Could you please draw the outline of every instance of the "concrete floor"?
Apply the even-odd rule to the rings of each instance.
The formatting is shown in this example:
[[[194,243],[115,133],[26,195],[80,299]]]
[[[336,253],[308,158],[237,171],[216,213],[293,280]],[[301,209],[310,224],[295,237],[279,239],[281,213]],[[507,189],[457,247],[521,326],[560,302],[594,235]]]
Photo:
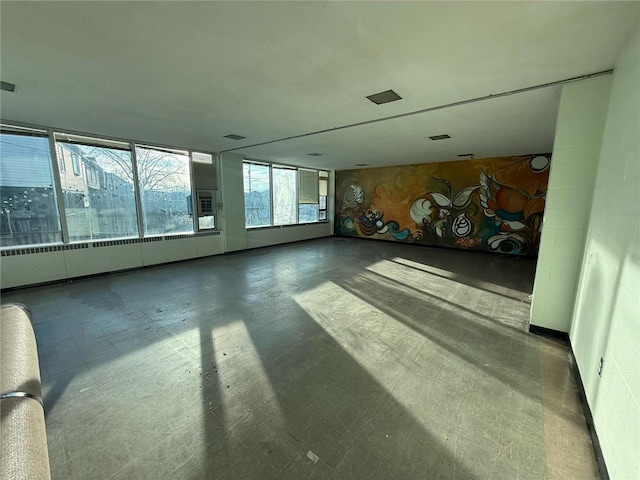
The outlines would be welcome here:
[[[2,302],[22,302],[32,306],[40,355],[53,479],[420,479],[597,479],[594,457],[564,344],[525,333],[535,266],[534,260],[343,238],[331,238],[3,293]]]

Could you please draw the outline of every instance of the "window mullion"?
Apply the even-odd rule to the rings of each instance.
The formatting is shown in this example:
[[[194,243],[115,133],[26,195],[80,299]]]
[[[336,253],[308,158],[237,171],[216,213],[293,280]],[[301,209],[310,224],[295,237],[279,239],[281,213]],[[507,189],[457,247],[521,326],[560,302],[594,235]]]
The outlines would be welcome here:
[[[275,225],[274,218],[274,214],[276,206],[275,205],[275,198],[273,194],[273,165],[269,163],[269,192],[271,205],[270,214],[270,225],[273,226]]]
[[[299,177],[300,179],[299,169],[296,170],[295,181],[295,189],[294,193],[295,207],[295,224],[299,224],[299,210],[300,206],[299,201],[299,194],[300,182]]]
[[[192,214],[191,216],[193,232],[196,233],[199,231],[198,217],[199,213],[197,202],[197,193],[195,185],[195,178],[193,164],[193,151],[189,151],[189,170],[190,174],[191,208]]]
[[[66,244],[70,242],[69,230],[68,227],[61,180],[60,175],[56,145],[52,128],[47,128],[47,135],[53,176],[55,196],[58,210],[62,237],[62,241]]]
[[[139,186],[137,162],[137,154],[134,142],[130,142],[129,145],[131,155],[132,167],[132,174],[137,216],[138,234],[139,239],[144,237],[144,224],[142,202],[142,198]]]

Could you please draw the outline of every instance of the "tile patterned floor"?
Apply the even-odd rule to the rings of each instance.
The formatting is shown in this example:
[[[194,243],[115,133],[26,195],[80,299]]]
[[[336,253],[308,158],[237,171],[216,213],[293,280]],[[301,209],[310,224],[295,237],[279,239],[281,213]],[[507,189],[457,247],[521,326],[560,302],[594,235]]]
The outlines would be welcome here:
[[[435,479],[597,479],[595,463],[565,345],[526,333],[535,263],[530,259],[415,247],[355,239],[330,238],[3,293],[2,302],[19,301],[33,308],[47,412],[48,440],[54,479]]]

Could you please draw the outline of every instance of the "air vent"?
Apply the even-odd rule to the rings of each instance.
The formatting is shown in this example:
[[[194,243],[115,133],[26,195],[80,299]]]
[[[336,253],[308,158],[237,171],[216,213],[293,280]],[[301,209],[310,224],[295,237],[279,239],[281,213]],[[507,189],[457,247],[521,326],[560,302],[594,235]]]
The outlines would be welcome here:
[[[8,82],[0,81],[0,90],[11,92],[15,92],[16,89],[16,85]]]
[[[439,140],[447,139],[452,138],[447,134],[444,134],[440,135],[430,136],[429,138],[434,141]]]
[[[363,163],[359,163],[361,164],[356,164],[356,166],[361,167],[366,166],[369,164]]]
[[[315,152],[313,153],[309,153],[306,155],[310,156],[317,157],[324,155],[323,154]]]
[[[226,135],[223,137],[235,140],[239,140],[244,139],[247,137],[235,134],[228,134],[230,135]]]
[[[461,157],[470,157],[472,159],[474,158],[474,154],[472,153],[467,153],[465,154],[459,154],[456,156]]]
[[[374,103],[379,105],[382,104],[396,101],[402,99],[397,93],[392,90],[388,90],[379,93],[370,95],[370,96],[365,97]]]

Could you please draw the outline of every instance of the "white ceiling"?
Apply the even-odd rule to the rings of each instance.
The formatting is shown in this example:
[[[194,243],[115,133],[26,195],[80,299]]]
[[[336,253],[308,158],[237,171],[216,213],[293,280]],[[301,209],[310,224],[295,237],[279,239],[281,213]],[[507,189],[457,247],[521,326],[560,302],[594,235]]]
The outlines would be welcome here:
[[[317,134],[313,133],[611,69],[618,55],[640,21],[640,2],[87,2],[1,2],[0,7],[1,27],[1,80],[18,85],[15,93],[1,92],[2,119],[171,146],[218,152],[233,149],[247,157],[310,167],[344,169],[360,164],[374,166],[456,160],[458,154],[473,153],[477,158],[551,151],[560,90],[558,86]],[[392,88],[404,99],[377,107],[364,97]],[[432,142],[429,135],[450,134],[451,140]],[[232,133],[248,137],[237,142],[223,137]],[[306,155],[312,152],[322,153],[321,158]]]

